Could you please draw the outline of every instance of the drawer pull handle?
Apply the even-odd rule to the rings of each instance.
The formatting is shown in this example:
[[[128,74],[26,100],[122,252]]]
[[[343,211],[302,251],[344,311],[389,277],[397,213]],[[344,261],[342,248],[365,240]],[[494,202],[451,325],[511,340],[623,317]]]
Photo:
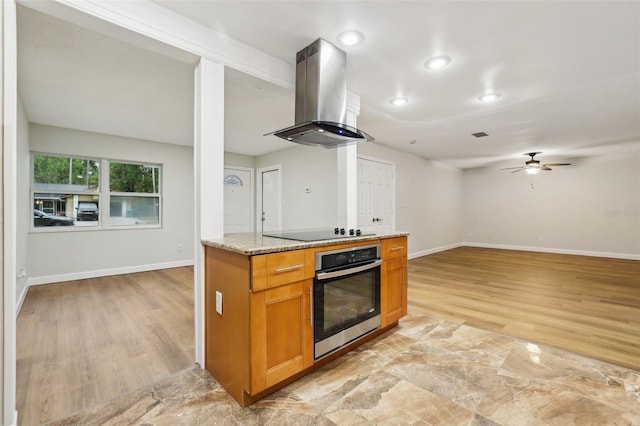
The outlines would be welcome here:
[[[281,273],[296,270],[300,269],[305,266],[303,264],[300,264],[296,265],[285,267],[275,269],[275,273]]]
[[[389,250],[394,251],[403,250],[404,248],[404,246],[396,246],[398,247],[393,247]]]

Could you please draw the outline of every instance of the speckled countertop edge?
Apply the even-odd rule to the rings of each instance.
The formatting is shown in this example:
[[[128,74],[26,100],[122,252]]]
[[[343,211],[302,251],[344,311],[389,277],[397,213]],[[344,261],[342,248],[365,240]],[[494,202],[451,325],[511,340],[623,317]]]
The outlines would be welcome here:
[[[391,232],[387,233],[360,237],[351,237],[309,242],[290,240],[263,236],[261,233],[249,233],[227,234],[222,239],[205,240],[201,240],[202,245],[223,249],[228,251],[246,255],[256,255],[325,246],[358,242],[374,241],[378,240],[404,236],[409,236],[408,232]]]

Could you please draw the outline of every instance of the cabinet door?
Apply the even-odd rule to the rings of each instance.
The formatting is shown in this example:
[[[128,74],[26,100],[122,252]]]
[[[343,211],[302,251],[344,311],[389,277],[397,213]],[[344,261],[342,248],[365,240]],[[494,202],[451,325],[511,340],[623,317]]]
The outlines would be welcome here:
[[[251,294],[251,386],[250,393],[253,395],[305,369],[313,364],[313,336],[310,305],[311,299],[312,280],[310,279]]]
[[[382,327],[386,326],[398,320],[407,314],[407,257],[396,257],[387,260],[383,263],[382,272],[381,301],[381,308],[382,314],[381,323]]]

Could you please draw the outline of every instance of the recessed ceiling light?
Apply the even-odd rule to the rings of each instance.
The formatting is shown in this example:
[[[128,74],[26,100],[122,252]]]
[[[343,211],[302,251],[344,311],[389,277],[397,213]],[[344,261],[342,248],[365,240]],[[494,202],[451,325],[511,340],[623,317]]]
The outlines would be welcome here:
[[[354,46],[362,43],[364,39],[364,35],[358,31],[354,30],[348,30],[339,34],[337,39],[339,43],[344,46]]]
[[[472,137],[473,136],[477,138],[489,136],[488,135],[486,132],[475,132],[477,133],[472,133]]]
[[[397,106],[399,106],[404,105],[408,103],[408,99],[403,97],[397,97],[399,98],[395,98],[390,101],[392,105]]]
[[[415,144],[417,141],[414,139],[413,139],[409,141],[409,144]]]
[[[487,93],[482,95],[478,98],[480,102],[487,103],[493,102],[500,98],[501,95],[498,93]]]
[[[424,65],[426,69],[440,69],[445,67],[450,63],[451,59],[450,57],[446,56],[436,56],[438,57],[433,57],[427,60]]]

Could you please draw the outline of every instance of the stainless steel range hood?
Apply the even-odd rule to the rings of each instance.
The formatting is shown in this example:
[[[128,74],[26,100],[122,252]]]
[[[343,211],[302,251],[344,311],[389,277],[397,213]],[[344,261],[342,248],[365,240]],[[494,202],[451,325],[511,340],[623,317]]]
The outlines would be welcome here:
[[[323,39],[318,39],[311,44],[297,53],[296,64],[295,125],[284,129],[269,133],[292,142],[308,145],[330,148],[374,140],[374,138],[364,132],[346,124],[346,53]]]

